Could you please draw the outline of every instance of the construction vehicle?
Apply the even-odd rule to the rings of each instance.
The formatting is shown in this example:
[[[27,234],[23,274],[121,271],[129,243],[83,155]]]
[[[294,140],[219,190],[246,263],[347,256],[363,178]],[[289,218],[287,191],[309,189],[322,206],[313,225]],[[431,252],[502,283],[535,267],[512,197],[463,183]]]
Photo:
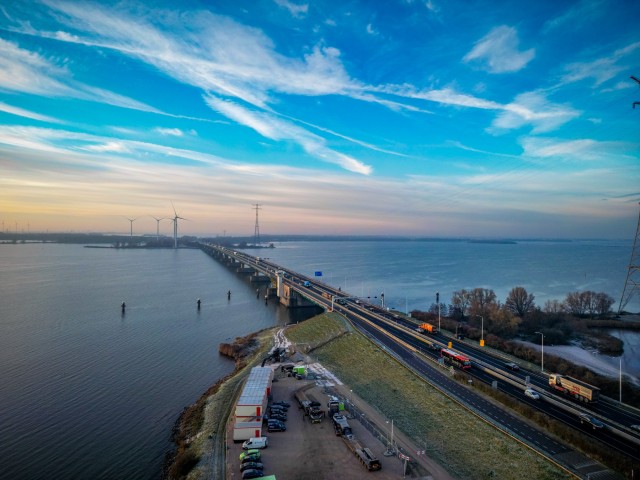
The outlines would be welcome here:
[[[549,384],[552,389],[556,390],[581,402],[594,403],[598,401],[600,393],[600,389],[596,387],[571,377],[557,374],[549,374]]]
[[[303,416],[306,417],[308,416],[311,423],[320,423],[326,414],[324,410],[320,409],[321,404],[314,399],[306,396],[305,390],[311,386],[297,390],[294,394],[294,398],[298,401],[299,408],[303,410]]]
[[[334,414],[332,418],[336,435],[340,436],[349,449],[363,465],[368,471],[380,470],[381,466],[380,462],[370,449],[362,445],[353,434],[351,429],[345,416],[341,414]]]
[[[429,323],[422,323],[418,328],[418,330],[422,333],[437,334],[438,332],[437,327]]]

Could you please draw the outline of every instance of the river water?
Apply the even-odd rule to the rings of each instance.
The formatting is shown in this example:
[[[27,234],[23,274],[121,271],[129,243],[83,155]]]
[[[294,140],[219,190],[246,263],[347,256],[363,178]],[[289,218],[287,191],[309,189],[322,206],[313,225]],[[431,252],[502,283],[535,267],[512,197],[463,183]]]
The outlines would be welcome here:
[[[218,355],[218,343],[291,320],[287,309],[256,299],[256,289],[199,250],[123,250],[84,248],[78,245],[29,244],[21,245],[0,245],[0,461],[0,479],[154,479],[160,476],[164,453],[170,448],[170,431],[181,410],[194,401],[211,385],[233,369],[233,362]],[[127,312],[123,316],[119,305],[125,300]],[[196,299],[202,299],[201,311],[197,312]],[[233,292],[228,301],[226,291]]]
[[[256,298],[255,287],[198,250],[122,250],[85,248],[77,245],[29,244],[0,246],[0,479],[156,479],[160,474],[163,457],[169,447],[170,430],[182,409],[233,368],[232,362],[218,355],[218,344],[257,330],[291,322],[290,311]],[[567,292],[587,289],[610,294],[618,301],[624,282],[632,245],[624,242],[519,242],[515,244],[482,244],[462,242],[418,242],[370,241],[362,242],[296,242],[276,244],[276,249],[247,250],[307,275],[322,272],[321,280],[377,302],[384,290],[387,305],[401,310],[428,309],[439,290],[442,302],[449,303],[452,291],[480,287],[493,289],[502,302],[513,286],[522,286],[535,295],[538,306],[548,299],[563,299]],[[639,297],[627,309],[640,311]],[[127,304],[125,316],[119,311],[122,300]],[[202,299],[201,311],[196,310],[196,299]]]
[[[403,311],[426,310],[436,301],[436,292],[440,293],[440,301],[449,305],[453,292],[463,289],[486,288],[494,290],[499,301],[504,303],[510,290],[519,285],[534,295],[536,305],[543,307],[547,300],[563,300],[569,292],[588,290],[607,293],[616,301],[611,309],[617,310],[627,274],[632,244],[624,241],[519,241],[515,243],[477,243],[461,241],[389,241],[370,241],[296,242],[276,243],[273,250],[247,250],[247,253],[266,256],[275,262],[312,277],[321,272],[317,279],[379,304],[384,291],[386,306]],[[625,351],[622,357],[622,372],[638,382],[640,375],[640,334],[635,331],[620,330],[610,332],[624,341]],[[559,355],[590,365],[597,371],[614,376],[619,374],[619,359],[583,351],[578,347],[557,347]],[[627,306],[625,310],[636,313],[640,312],[640,293]]]

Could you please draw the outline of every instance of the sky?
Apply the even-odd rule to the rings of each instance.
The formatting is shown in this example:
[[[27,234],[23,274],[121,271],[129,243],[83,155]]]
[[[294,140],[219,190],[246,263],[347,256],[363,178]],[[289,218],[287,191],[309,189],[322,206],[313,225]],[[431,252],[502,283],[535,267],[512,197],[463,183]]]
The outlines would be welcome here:
[[[68,231],[155,234],[172,235],[172,222],[153,218],[180,216],[179,235],[253,235],[257,203],[261,234],[384,235],[497,238],[634,238],[640,202],[640,108],[631,108],[640,98],[640,68],[640,2],[628,0],[535,1],[418,0],[359,1],[227,0],[147,2],[16,1],[0,3],[0,218],[4,231]]]

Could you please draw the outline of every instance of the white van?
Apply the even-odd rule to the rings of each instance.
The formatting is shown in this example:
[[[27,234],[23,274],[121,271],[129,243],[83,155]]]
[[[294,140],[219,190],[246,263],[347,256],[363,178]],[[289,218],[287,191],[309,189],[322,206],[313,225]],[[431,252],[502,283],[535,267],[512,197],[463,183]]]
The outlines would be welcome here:
[[[242,445],[243,450],[253,449],[260,449],[267,448],[268,444],[268,440],[267,437],[255,437],[247,439]]]

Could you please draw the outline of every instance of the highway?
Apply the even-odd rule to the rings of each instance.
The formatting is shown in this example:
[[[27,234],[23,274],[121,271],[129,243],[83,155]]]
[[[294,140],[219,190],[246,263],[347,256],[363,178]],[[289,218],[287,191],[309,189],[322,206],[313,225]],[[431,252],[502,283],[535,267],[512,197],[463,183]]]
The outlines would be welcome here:
[[[265,274],[275,278],[275,271],[284,271],[284,280],[289,286],[321,306],[340,312],[362,331],[402,361],[410,368],[446,394],[455,398],[469,409],[516,437],[534,446],[549,457],[561,459],[563,455],[570,455],[570,449],[554,440],[537,427],[532,427],[525,421],[490,402],[470,388],[451,379],[446,368],[439,364],[440,350],[452,342],[454,350],[469,357],[473,367],[465,372],[475,380],[489,384],[496,381],[498,390],[546,414],[555,420],[581,431],[623,454],[636,462],[640,462],[640,433],[629,426],[640,424],[640,412],[605,397],[597,404],[590,405],[580,404],[558,395],[549,389],[547,375],[522,369],[516,373],[505,366],[506,360],[490,354],[486,351],[442,334],[426,335],[415,330],[419,322],[394,312],[387,311],[325,284],[273,263],[267,259],[255,257],[236,250],[222,249],[227,254]],[[588,424],[580,424],[579,413],[587,413],[601,420],[606,427],[595,430]],[[540,400],[533,400],[523,395],[526,386],[532,386],[540,395]]]

